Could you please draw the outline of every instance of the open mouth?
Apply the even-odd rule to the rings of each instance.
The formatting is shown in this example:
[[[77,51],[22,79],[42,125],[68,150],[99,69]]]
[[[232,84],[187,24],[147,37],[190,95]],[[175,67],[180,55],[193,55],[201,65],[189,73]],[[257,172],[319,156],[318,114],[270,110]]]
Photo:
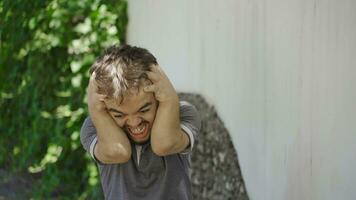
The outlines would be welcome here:
[[[128,127],[127,129],[130,134],[133,138],[138,139],[144,138],[147,134],[148,128],[148,123],[142,123],[138,126],[133,128],[132,127]]]

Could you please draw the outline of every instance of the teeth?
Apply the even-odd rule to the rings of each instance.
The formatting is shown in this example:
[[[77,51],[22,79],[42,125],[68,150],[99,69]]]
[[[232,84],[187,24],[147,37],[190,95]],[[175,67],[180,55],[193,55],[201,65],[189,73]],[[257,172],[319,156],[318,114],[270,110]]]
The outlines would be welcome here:
[[[140,126],[139,126],[135,128],[130,128],[131,132],[135,134],[139,134],[140,133],[144,130],[145,126],[146,125],[142,125]]]

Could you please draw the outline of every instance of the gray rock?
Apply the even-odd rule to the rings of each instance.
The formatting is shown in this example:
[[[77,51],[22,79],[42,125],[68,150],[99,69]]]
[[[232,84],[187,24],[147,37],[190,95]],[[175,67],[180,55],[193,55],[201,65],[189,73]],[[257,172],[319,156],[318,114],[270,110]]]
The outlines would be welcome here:
[[[245,187],[238,161],[238,157],[233,145],[229,134],[222,121],[218,116],[216,111],[213,106],[208,105],[204,99],[200,95],[184,93],[179,94],[181,100],[186,100],[195,106],[199,112],[202,122],[201,131],[195,145],[192,156],[192,177],[193,199],[196,200],[204,199],[213,200],[244,200],[249,199]]]

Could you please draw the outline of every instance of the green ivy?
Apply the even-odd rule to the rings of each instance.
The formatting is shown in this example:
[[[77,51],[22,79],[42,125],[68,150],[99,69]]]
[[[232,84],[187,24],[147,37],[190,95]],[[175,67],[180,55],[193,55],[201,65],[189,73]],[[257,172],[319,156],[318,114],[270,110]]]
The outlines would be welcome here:
[[[0,167],[13,172],[27,172],[35,175],[38,179],[34,184],[32,194],[33,198],[41,198],[52,197],[62,199],[95,199],[101,197],[97,171],[95,166],[81,146],[79,138],[79,133],[82,122],[87,115],[87,109],[85,97],[88,80],[88,70],[90,66],[103,49],[110,45],[124,42],[127,22],[127,2],[122,0],[111,1],[95,0],[70,1],[66,0],[40,0],[32,1],[10,0],[2,0],[0,4],[0,133]]]

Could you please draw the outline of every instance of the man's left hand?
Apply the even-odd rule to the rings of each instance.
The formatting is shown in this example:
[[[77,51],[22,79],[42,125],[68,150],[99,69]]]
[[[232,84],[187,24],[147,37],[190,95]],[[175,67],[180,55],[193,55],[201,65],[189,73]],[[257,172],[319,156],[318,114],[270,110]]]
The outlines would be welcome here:
[[[173,86],[168,78],[159,65],[152,65],[151,67],[151,71],[147,72],[146,73],[149,79],[151,80],[152,84],[144,87],[144,91],[147,92],[154,92],[155,97],[157,101],[161,103],[173,101],[177,102],[178,100],[178,96]]]

